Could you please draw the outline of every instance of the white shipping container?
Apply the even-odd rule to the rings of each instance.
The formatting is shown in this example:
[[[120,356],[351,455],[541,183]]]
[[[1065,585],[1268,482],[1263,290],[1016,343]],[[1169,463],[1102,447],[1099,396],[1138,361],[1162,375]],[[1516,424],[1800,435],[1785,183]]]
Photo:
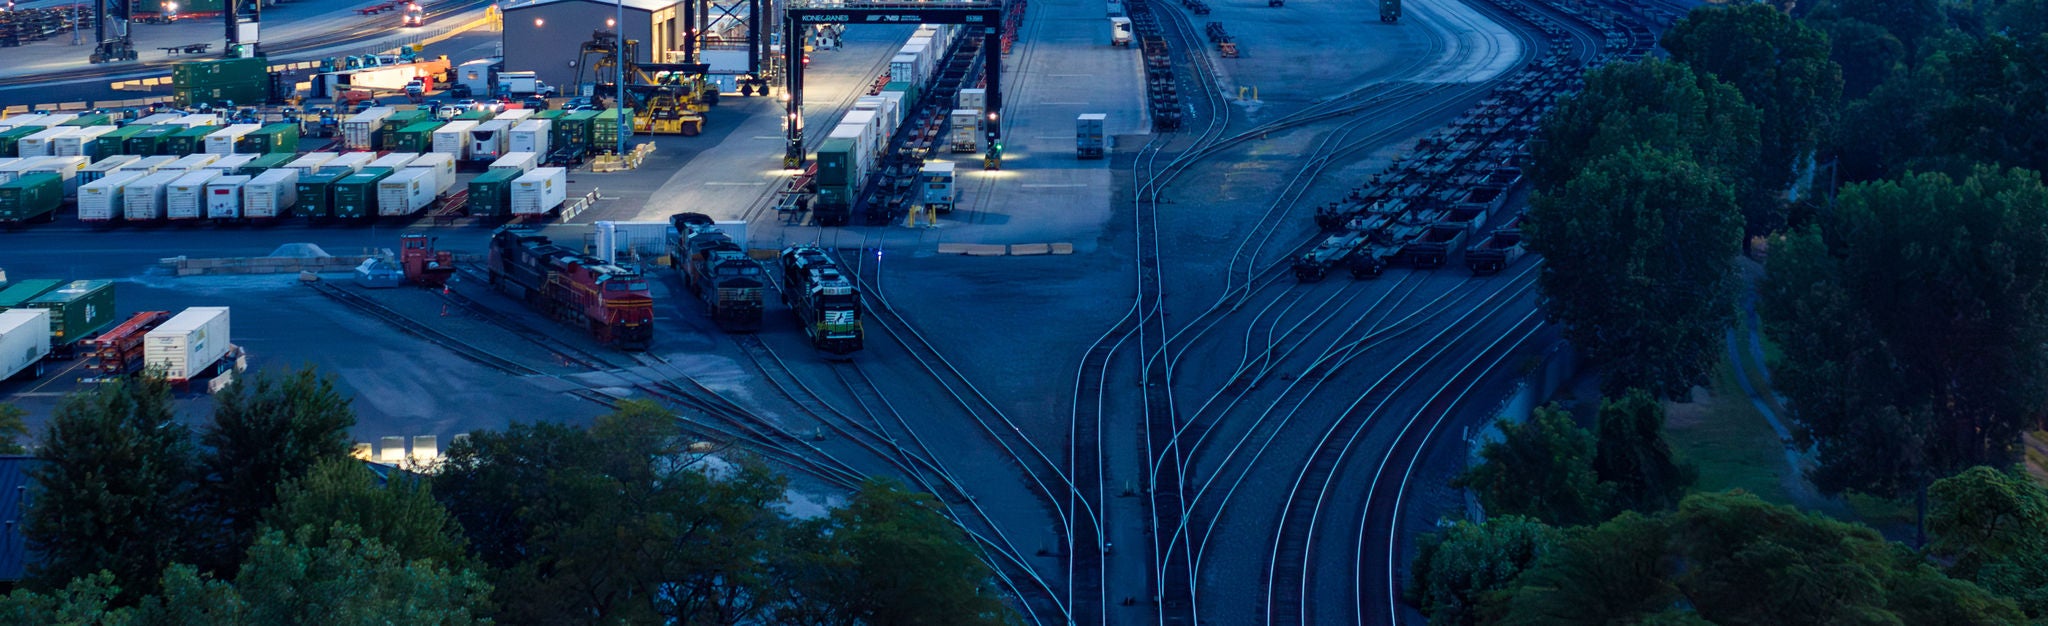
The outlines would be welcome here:
[[[284,216],[286,211],[297,204],[296,183],[301,174],[299,170],[287,168],[279,168],[266,171],[252,180],[243,187],[244,207],[243,217],[249,219],[270,219]]]
[[[908,108],[904,102],[905,92],[885,91],[877,96],[886,103],[882,110],[892,118],[899,127],[907,121]]]
[[[1091,114],[1082,114],[1077,117],[1077,155],[1082,157],[1091,158],[1101,157],[1106,149],[1105,128],[1106,114],[1095,113]]]
[[[335,153],[321,152],[316,152],[303,155],[287,163],[282,169],[294,170],[299,176],[309,175],[323,165],[339,156]]]
[[[979,130],[980,111],[971,109],[957,109],[952,111],[949,117],[951,151],[956,152],[974,152],[979,149],[980,129]]]
[[[165,188],[165,214],[168,220],[202,219],[205,214],[205,204],[204,199],[206,185],[222,175],[219,170],[203,169],[186,173]]]
[[[495,114],[491,120],[496,121],[500,120],[509,122],[514,125],[527,120],[538,112],[533,109],[508,109]]]
[[[595,238],[594,245],[595,255],[609,263],[616,263],[621,253],[638,252],[644,256],[649,255],[658,256],[664,252],[669,244],[668,232],[671,226],[667,221],[598,221],[593,223]]]
[[[163,169],[176,161],[178,157],[162,155],[141,158],[118,167],[118,171],[137,171],[145,173],[154,173]]]
[[[56,156],[84,156],[95,159],[98,155],[96,141],[100,136],[116,130],[116,126],[92,126],[77,128],[72,132],[57,137],[53,142],[52,153]]]
[[[548,151],[551,131],[551,120],[535,119],[521,122],[513,128],[508,145],[508,152],[528,152],[545,155]]]
[[[248,134],[260,129],[262,125],[252,124],[235,124],[209,134],[205,138],[204,152],[208,154],[223,155],[233,154],[236,145],[240,139]]]
[[[187,171],[200,169],[220,159],[222,155],[199,153],[181,157],[162,169],[170,169]]]
[[[394,152],[375,159],[368,163],[365,167],[382,167],[396,170],[404,167],[413,160],[419,157],[419,153],[400,153]]]
[[[183,116],[170,124],[189,128],[203,126],[218,126],[222,125],[222,121],[219,115],[213,114],[196,114]]]
[[[439,196],[447,194],[456,184],[456,166],[452,155],[437,153],[429,153],[420,156],[407,163],[405,168],[416,168],[429,169],[433,171],[434,195]]]
[[[903,82],[915,85],[921,84],[921,66],[916,55],[908,52],[900,52],[893,56],[890,65],[890,78],[892,82]]]
[[[144,360],[147,367],[160,369],[167,378],[175,383],[204,375],[207,369],[228,354],[230,343],[230,316],[228,307],[190,307],[145,334]]]
[[[377,198],[378,216],[406,216],[417,212],[432,202],[435,196],[434,180],[435,172],[430,168],[406,168],[397,171],[377,182]]]
[[[514,180],[510,192],[510,206],[512,215],[537,215],[549,213],[560,207],[566,199],[566,170],[559,168],[537,168]]]
[[[143,117],[128,124],[129,125],[151,126],[155,125],[170,124],[184,116],[178,113],[159,113]]]
[[[922,204],[937,211],[951,211],[956,200],[955,163],[943,161],[933,161],[923,164],[918,178]]]
[[[230,175],[237,172],[246,165],[262,155],[250,154],[228,154],[224,155],[216,155],[220,158],[199,168],[219,171],[224,175]]]
[[[352,172],[356,172],[377,158],[377,154],[370,152],[347,152],[339,155],[320,165],[318,169],[339,168],[346,168]]]
[[[503,169],[515,170],[523,174],[537,168],[539,161],[539,155],[532,152],[511,152],[491,163],[489,167],[490,172]]]
[[[241,218],[243,188],[253,177],[241,175],[231,175],[217,177],[205,185],[206,209],[206,217],[215,220],[232,220]]]
[[[54,138],[74,132],[76,127],[55,127],[36,132],[18,140],[17,145],[17,152],[20,157],[33,157],[54,156]]]
[[[54,157],[22,157],[5,164],[0,164],[0,184],[11,182],[17,178],[23,173],[31,168],[35,167],[43,161]]]
[[[40,377],[43,371],[42,361],[49,355],[51,348],[51,310],[39,308],[16,308],[0,312],[0,380],[4,380],[27,371],[29,378]]]
[[[841,120],[841,126],[858,126],[866,130],[869,136],[868,144],[871,150],[879,151],[885,148],[890,136],[885,133],[888,129],[883,123],[877,111],[850,111]]]
[[[84,222],[109,222],[124,212],[124,188],[149,174],[141,172],[115,172],[80,187],[77,202],[79,219]]]
[[[64,182],[65,197],[74,197],[80,181],[78,175],[89,163],[89,158],[82,156],[56,156],[40,160],[28,167],[21,170],[22,174],[48,173],[57,174]]]
[[[12,129],[27,126],[47,126],[39,122],[44,117],[40,114],[25,114],[10,116],[0,120],[0,130]]]
[[[458,160],[469,160],[467,150],[470,144],[470,132],[479,124],[472,120],[459,120],[446,123],[432,132],[432,152],[451,154]]]
[[[44,113],[37,124],[49,128],[53,128],[76,119],[80,115],[76,113]]]
[[[340,132],[344,148],[355,150],[368,150],[372,148],[373,139],[383,120],[396,112],[392,107],[372,107],[343,120],[340,125]]]
[[[502,119],[493,119],[479,124],[470,131],[469,159],[477,161],[494,160],[508,152],[510,130],[513,126],[513,121]]]
[[[856,147],[855,154],[863,165],[873,161],[875,152],[869,143],[871,135],[864,127],[843,124],[836,127],[826,138],[831,139],[847,139],[852,141]],[[861,176],[865,176],[865,167],[859,169]]]
[[[134,155],[113,155],[94,162],[79,172],[81,186],[100,179],[113,172],[118,171],[123,167],[142,159],[142,157]]]
[[[123,191],[124,218],[131,222],[143,222],[164,219],[166,192],[171,184],[186,174],[183,170],[166,169],[148,175],[129,184]]]
[[[986,89],[982,88],[959,89],[957,107],[963,109],[987,110],[986,96]]]

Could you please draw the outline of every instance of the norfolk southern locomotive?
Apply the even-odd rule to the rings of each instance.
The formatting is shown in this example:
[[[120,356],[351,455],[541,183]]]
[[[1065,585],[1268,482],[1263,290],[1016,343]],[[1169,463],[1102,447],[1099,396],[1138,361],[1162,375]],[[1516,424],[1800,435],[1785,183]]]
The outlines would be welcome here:
[[[785,249],[781,254],[784,282],[782,292],[783,300],[791,306],[804,325],[805,332],[816,349],[836,356],[845,356],[862,349],[861,300],[858,290],[823,249],[810,245],[796,245]]]
[[[686,286],[704,302],[717,326],[727,332],[752,332],[760,329],[763,312],[762,295],[766,278],[761,263],[746,255],[743,247],[718,228],[709,216],[698,213],[680,213],[671,216],[670,221],[676,232],[671,254],[671,264],[679,269]]]
[[[523,300],[531,307],[567,323],[584,326],[600,342],[630,352],[649,348],[653,327],[653,308],[647,282],[640,274],[552,243],[548,238],[525,228],[504,227],[493,233],[489,258],[490,284],[496,289]]]

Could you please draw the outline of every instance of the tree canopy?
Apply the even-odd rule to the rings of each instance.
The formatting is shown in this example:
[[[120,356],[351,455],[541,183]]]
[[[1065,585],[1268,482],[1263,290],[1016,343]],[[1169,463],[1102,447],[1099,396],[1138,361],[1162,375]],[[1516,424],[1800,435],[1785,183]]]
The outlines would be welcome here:
[[[1663,438],[1665,412],[1662,403],[1642,390],[1631,390],[1622,397],[1603,399],[1598,413],[1597,450],[1593,460],[1593,468],[1599,481],[1612,486],[1613,509],[1652,512],[1673,508],[1696,479],[1696,472],[1678,459]]]
[[[1538,407],[1530,419],[1521,423],[1498,421],[1502,439],[1485,444],[1479,453],[1484,461],[1453,480],[1453,486],[1472,490],[1490,515],[1524,516],[1554,524],[1571,525],[1597,522],[1604,518],[1609,487],[1599,483],[1592,464],[1596,453],[1594,437],[1573,423],[1569,413],[1558,406]]]
[[[2048,355],[2040,348],[2048,338],[2048,229],[2048,190],[2032,172],[1980,169],[1960,183],[1942,174],[1919,174],[1899,180],[1852,185],[1841,194],[1836,225],[1822,233],[1805,232],[1776,245],[1760,295],[1765,328],[1783,349],[1783,363],[1774,369],[1775,383],[1789,398],[1803,437],[1818,444],[1820,466],[1812,474],[1819,487],[1895,496],[1911,492],[1937,478],[1977,464],[2004,465],[2011,460],[2022,429],[2039,421],[2048,392]]]
[[[1610,64],[1586,73],[1584,90],[1564,97],[1543,119],[1532,150],[1530,177],[1537,191],[1555,194],[1595,161],[1630,149],[1647,148],[1683,157],[1714,169],[1714,177],[1739,191],[1753,187],[1749,165],[1758,158],[1760,115],[1735,88],[1680,64],[1653,59],[1636,62]]]
[[[1419,544],[1407,597],[1433,624],[1458,626],[1482,623],[1482,610],[1492,595],[1511,586],[1519,575],[1554,548],[1562,533],[1536,520],[1512,515],[1491,518],[1484,525],[1461,520],[1438,532],[1424,535]]]
[[[1666,396],[1680,395],[1703,379],[1718,357],[1721,338],[1733,317],[1735,283],[1731,262],[1740,249],[1741,225],[1731,192],[1711,171],[1675,153],[1635,146],[1589,162],[1558,192],[1538,194],[1523,226],[1530,249],[1546,258],[1538,279],[1548,317],[1562,324],[1564,336],[1589,360],[1603,367],[1603,392],[1613,396],[1635,387]]]
[[[351,445],[349,430],[357,422],[349,401],[336,390],[333,380],[306,368],[287,374],[259,373],[236,381],[214,395],[213,420],[202,431],[204,481],[199,490],[208,517],[219,522],[209,526],[218,529],[208,547],[214,552],[208,564],[217,573],[232,574],[231,564],[252,544],[262,513],[277,502],[279,485],[301,477],[321,461],[347,458]]]

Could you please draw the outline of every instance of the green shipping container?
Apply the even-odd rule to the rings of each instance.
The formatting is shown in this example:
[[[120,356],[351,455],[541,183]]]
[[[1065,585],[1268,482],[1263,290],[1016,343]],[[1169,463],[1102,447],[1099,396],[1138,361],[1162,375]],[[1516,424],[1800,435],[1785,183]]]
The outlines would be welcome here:
[[[159,144],[158,155],[185,156],[204,151],[206,135],[222,130],[218,127],[206,126],[201,126],[183,129],[169,135]]]
[[[60,124],[63,127],[75,127],[108,126],[115,125],[111,116],[106,114],[84,114]]]
[[[133,12],[137,15],[151,14],[158,15],[174,14],[184,16],[188,19],[198,14],[222,12],[224,4],[222,0],[140,0],[133,5]]]
[[[564,116],[569,112],[559,109],[551,109],[539,112],[533,115],[530,119],[554,120]]]
[[[361,171],[334,183],[333,213],[336,218],[357,219],[377,216],[376,198],[377,194],[377,182],[391,174],[392,168],[365,168]]]
[[[895,91],[904,93],[904,103],[907,105],[917,102],[920,92],[916,85],[903,81],[892,81],[884,85],[884,91]]]
[[[398,132],[408,126],[419,123],[434,121],[431,112],[422,110],[395,111],[380,121],[380,125],[372,140],[374,150],[390,150],[395,143]]]
[[[19,156],[18,143],[20,139],[44,130],[43,126],[23,126],[0,132],[0,157],[14,158]]]
[[[280,167],[296,159],[298,155],[294,153],[274,153],[261,156],[242,166],[237,173],[241,175],[256,176],[270,169]]]
[[[53,279],[28,279],[13,284],[0,292],[0,311],[22,306],[40,296],[63,285],[65,281]]]
[[[173,66],[173,89],[222,87],[268,82],[268,63],[265,57],[217,59],[186,61]]]
[[[851,153],[857,149],[855,142],[849,138],[827,139],[819,144],[817,155],[817,167],[816,182],[822,186],[846,186],[849,181],[848,171],[856,161]]]
[[[599,112],[586,110],[572,112],[555,120],[551,127],[551,147],[556,150],[569,149],[579,151],[588,149],[592,142],[592,128]]]
[[[54,219],[55,213],[63,199],[64,193],[63,179],[59,175],[51,173],[41,173],[17,177],[14,181],[0,185],[0,223],[16,223],[39,219]]]
[[[454,120],[486,121],[492,118],[493,114],[490,110],[474,109],[457,114]]]
[[[259,82],[191,87],[174,87],[172,95],[174,104],[181,107],[188,107],[200,104],[215,104],[231,102],[238,106],[261,104],[269,99],[269,80],[265,78]]]
[[[615,150],[618,141],[619,129],[622,121],[629,129],[632,122],[632,109],[606,109],[593,119],[592,138],[593,149],[602,152]]]
[[[79,280],[65,284],[30,301],[27,307],[51,310],[51,333],[54,346],[65,346],[95,335],[115,322],[115,290],[113,282],[102,280]]]
[[[293,214],[299,217],[312,218],[324,218],[333,214],[334,184],[352,174],[350,170],[344,168],[320,169],[309,175],[300,176],[296,185],[298,203],[293,209]]]
[[[430,151],[432,147],[432,133],[441,126],[441,122],[420,122],[405,127],[395,134],[393,142],[386,145],[387,149],[393,152],[410,153],[422,153]]]
[[[147,126],[140,132],[126,140],[123,153],[145,157],[158,155],[167,142],[167,136],[185,129],[184,127],[172,125]]]
[[[300,136],[299,126],[294,123],[275,123],[263,127],[243,137],[238,141],[236,151],[240,153],[266,154],[283,153],[296,153]]]
[[[499,169],[487,172],[471,180],[468,187],[467,204],[467,215],[478,217],[495,217],[509,214],[509,195],[511,183],[523,173],[516,170],[506,169]]]
[[[125,154],[128,140],[153,127],[138,125],[129,125],[114,130],[95,138],[96,152],[99,158]]]

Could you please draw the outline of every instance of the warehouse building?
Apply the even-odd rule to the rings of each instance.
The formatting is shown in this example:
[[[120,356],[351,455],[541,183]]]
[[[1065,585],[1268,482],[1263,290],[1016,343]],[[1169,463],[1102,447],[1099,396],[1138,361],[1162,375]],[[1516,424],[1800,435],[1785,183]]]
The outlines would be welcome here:
[[[679,47],[680,3],[674,0],[532,0],[504,4],[503,53],[505,71],[533,71],[539,79],[557,87],[562,95],[578,95],[578,66],[582,45],[591,40],[593,31],[610,30],[622,3],[624,16],[623,33],[626,39],[639,41],[635,62],[650,63],[661,57],[655,53]],[[585,82],[591,81],[594,70],[585,69],[580,79]]]

